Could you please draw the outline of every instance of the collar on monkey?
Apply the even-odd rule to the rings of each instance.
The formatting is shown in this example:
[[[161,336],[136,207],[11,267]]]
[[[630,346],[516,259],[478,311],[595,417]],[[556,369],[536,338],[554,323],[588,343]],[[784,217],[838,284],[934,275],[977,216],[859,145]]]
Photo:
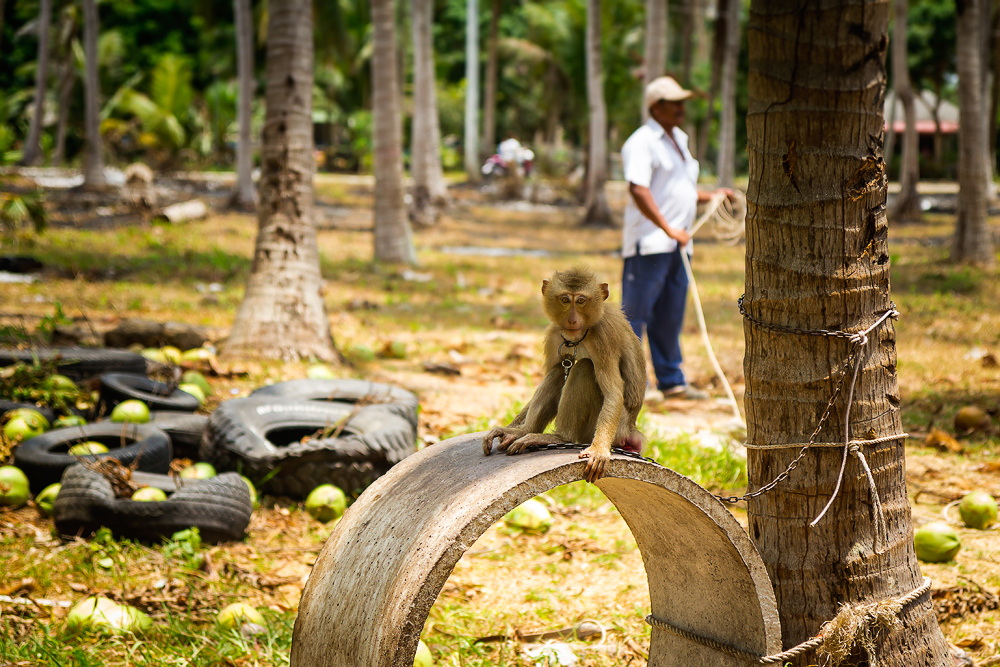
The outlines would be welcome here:
[[[581,344],[587,336],[589,329],[584,331],[583,336],[577,341],[569,341],[564,337],[560,331],[560,335],[563,341],[560,347],[560,351],[563,346],[573,348]]]
[[[586,337],[590,329],[586,329],[582,337],[577,342],[569,341],[560,333],[563,342],[559,345],[558,353],[562,357],[562,347],[568,347],[573,349],[572,356],[567,356],[562,359],[561,364],[564,369],[564,381],[568,379],[570,371],[576,362],[578,347]]]

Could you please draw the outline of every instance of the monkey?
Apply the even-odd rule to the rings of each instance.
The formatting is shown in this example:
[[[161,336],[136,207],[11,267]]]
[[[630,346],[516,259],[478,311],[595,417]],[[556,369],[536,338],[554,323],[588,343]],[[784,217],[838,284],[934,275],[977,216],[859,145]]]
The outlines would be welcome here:
[[[642,405],[646,386],[645,358],[641,343],[620,308],[604,304],[610,295],[608,283],[600,283],[593,272],[584,268],[575,268],[554,274],[542,283],[543,306],[550,321],[544,336],[545,377],[530,400],[508,426],[492,428],[482,441],[484,455],[490,455],[494,439],[500,439],[497,449],[509,455],[520,453],[528,446],[561,443],[591,443],[578,457],[586,460],[585,477],[592,484],[604,475],[612,445],[639,452],[642,437],[635,424]],[[544,434],[544,430],[554,418],[556,433]]]

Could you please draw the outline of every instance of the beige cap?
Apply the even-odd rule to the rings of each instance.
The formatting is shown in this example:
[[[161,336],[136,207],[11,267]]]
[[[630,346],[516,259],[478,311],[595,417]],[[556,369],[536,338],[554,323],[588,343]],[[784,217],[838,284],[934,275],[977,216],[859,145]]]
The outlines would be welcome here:
[[[646,86],[644,96],[645,109],[648,109],[660,100],[675,101],[680,101],[688,99],[693,95],[692,91],[684,89],[678,84],[676,80],[668,76],[664,76],[653,80]]]

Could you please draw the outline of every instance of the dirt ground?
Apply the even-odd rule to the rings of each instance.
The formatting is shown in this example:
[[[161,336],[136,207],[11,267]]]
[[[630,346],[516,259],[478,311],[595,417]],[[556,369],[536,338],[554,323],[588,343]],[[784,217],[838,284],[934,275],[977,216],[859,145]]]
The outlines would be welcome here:
[[[482,620],[472,624],[483,636],[511,631],[511,616],[497,616],[496,609],[514,610],[517,629],[527,632],[549,629],[596,616],[630,616],[634,620],[611,628],[620,648],[643,638],[642,609],[648,607],[648,591],[640,553],[621,518],[608,506],[557,509],[553,529],[545,536],[512,536],[495,525],[466,553],[441,593],[438,606],[450,609],[456,605]],[[528,398],[538,381],[539,333],[529,327],[499,327],[487,334],[471,334],[445,327],[415,327],[394,332],[394,337],[422,353],[409,359],[364,366],[365,377],[406,387],[420,397],[419,440],[427,446],[456,433],[492,426]],[[925,574],[932,578],[939,619],[948,638],[984,665],[1000,664],[1000,534],[997,529],[982,531],[958,528],[964,546],[955,562],[921,565]],[[604,271],[617,270],[618,230],[588,232],[586,236],[566,233],[579,211],[571,207],[522,203],[499,204],[506,227],[486,229],[475,214],[452,214],[437,227],[420,232],[421,251],[448,254],[452,249],[486,246],[496,249],[522,249],[529,234],[532,247],[544,252],[585,253]],[[228,557],[248,561],[267,555],[273,565],[258,602],[283,610],[294,609],[317,552],[317,527],[279,501],[255,513],[247,544],[226,548]],[[952,504],[970,490],[984,490],[1000,498],[1000,469],[993,453],[975,449],[958,455],[925,446],[922,432],[907,444],[907,480],[915,526],[944,517],[957,524],[957,512]],[[713,447],[726,446],[734,415],[716,386],[709,401],[668,400],[647,407],[647,427],[666,437],[683,431]],[[367,206],[371,182],[338,179],[337,199],[318,195],[317,208],[322,244],[326,234],[347,233],[368,240],[372,222]],[[53,219],[53,229],[82,225],[109,229],[135,221],[135,211],[111,201],[82,204],[63,194],[64,205]],[[350,296],[363,305],[331,313],[331,325],[341,341],[361,339],[373,323],[365,318],[364,290]],[[225,193],[211,178],[171,186],[176,200],[199,195],[218,205]],[[742,395],[742,342],[716,351],[739,399]],[[534,291],[534,276],[504,275],[500,259],[490,288],[500,293]],[[0,515],[5,531],[30,528],[39,534],[39,545],[52,545],[45,524],[24,513]],[[497,565],[493,556],[507,548],[537,555],[533,562]],[[692,378],[701,386],[711,385],[711,373],[704,360],[692,355]],[[454,623],[436,608],[424,631],[447,634]],[[220,391],[234,396],[249,389],[237,378],[214,379]],[[466,207],[484,206],[482,194],[458,189],[456,194]],[[692,327],[687,328],[685,354],[701,345]],[[612,208],[622,206],[624,190],[611,186]],[[550,604],[561,608],[551,619],[536,609]],[[732,301],[741,287],[738,283],[723,295]],[[735,508],[736,519],[746,525],[745,509]],[[926,424],[906,425],[912,431],[923,431]],[[428,361],[446,372],[429,372]],[[283,379],[283,372],[275,371],[270,379]],[[351,254],[350,241],[340,251]]]

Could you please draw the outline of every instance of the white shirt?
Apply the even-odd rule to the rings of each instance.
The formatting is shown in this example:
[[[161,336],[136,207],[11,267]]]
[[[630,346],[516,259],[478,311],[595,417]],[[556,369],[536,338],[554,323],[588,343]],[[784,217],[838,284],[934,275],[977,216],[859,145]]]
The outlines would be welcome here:
[[[649,188],[656,204],[670,227],[690,230],[696,215],[698,198],[697,183],[699,165],[688,149],[688,137],[680,128],[674,128],[672,134],[677,145],[672,142],[661,125],[651,118],[631,135],[622,147],[622,155],[625,181]],[[673,252],[678,243],[667,236],[666,232],[643,215],[630,196],[625,209],[623,233],[623,257]],[[685,248],[690,256],[693,242],[689,242]]]

